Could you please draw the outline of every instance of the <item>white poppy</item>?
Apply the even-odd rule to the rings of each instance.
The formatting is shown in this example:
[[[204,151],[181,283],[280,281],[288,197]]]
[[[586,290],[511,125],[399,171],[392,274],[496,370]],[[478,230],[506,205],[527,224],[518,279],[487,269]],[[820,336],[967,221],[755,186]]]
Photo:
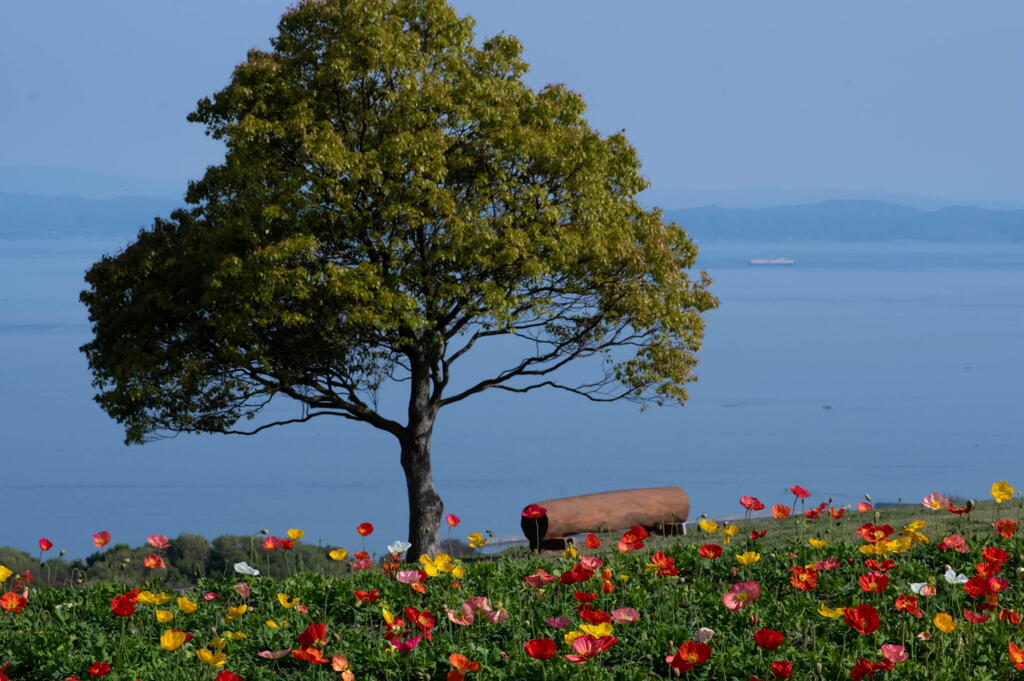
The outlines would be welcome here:
[[[408,542],[399,540],[387,546],[388,552],[393,555],[398,556],[405,553],[412,545]]]
[[[926,581],[921,583],[910,583],[910,587],[914,594],[921,594],[922,590],[929,584]]]
[[[257,576],[260,574],[258,570],[249,565],[245,562],[238,562],[240,563],[235,563],[233,567],[235,572],[251,576]]]
[[[968,582],[969,578],[962,574],[958,574],[952,569],[950,569],[945,572],[944,577],[946,581],[950,584],[960,584]]]

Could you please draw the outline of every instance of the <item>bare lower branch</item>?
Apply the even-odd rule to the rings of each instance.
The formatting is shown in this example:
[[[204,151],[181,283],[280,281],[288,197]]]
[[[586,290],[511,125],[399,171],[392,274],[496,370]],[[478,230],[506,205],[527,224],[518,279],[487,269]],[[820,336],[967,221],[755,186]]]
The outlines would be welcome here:
[[[277,421],[271,422],[260,426],[250,431],[244,431],[229,429],[221,432],[228,434],[253,435],[269,428],[282,425],[306,422],[318,416],[327,415],[334,415],[339,416],[353,420],[363,420],[349,414],[342,412],[336,412],[324,411],[309,414],[301,418]]]

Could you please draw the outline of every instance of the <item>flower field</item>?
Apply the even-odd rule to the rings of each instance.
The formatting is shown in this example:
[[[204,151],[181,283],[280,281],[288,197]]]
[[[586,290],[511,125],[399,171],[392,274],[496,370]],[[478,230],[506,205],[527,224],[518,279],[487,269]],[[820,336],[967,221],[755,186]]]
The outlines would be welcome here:
[[[357,549],[375,530],[368,521],[354,527],[352,549],[305,547],[301,530],[252,538],[247,558],[184,587],[171,581],[177,539],[150,535],[142,562],[145,579],[126,584],[113,572],[102,581],[55,579],[60,557],[19,571],[0,565],[0,681],[115,679],[250,681],[278,679],[443,679],[449,681],[500,679],[803,679],[1015,679],[1024,676],[1024,606],[1019,577],[1024,560],[1018,529],[1022,502],[1006,482],[992,485],[992,501],[960,503],[932,493],[917,505],[875,510],[868,501],[850,509],[812,501],[809,491],[794,485],[792,504],[771,506],[769,518],[752,515],[769,509],[753,495],[739,498],[746,520],[729,522],[700,519],[685,537],[653,537],[641,526],[617,533],[590,534],[562,553],[532,554],[522,549],[491,556],[475,553],[487,540],[480,531],[468,532],[465,557],[437,554],[402,563],[405,542],[395,542],[380,559]],[[101,531],[93,539],[100,551],[110,551],[111,534]],[[319,552],[322,562],[291,560],[302,549]],[[52,541],[40,539],[39,557],[56,549]],[[266,574],[273,565],[289,567],[280,577]],[[463,527],[459,518],[448,516],[450,527]]]

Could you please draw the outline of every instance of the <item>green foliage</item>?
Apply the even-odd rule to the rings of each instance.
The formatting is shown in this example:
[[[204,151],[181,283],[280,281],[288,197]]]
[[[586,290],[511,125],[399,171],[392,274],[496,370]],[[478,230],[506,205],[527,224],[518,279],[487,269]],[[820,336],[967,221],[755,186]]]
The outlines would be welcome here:
[[[252,49],[225,89],[201,102],[190,118],[228,146],[225,160],[189,187],[190,208],[159,220],[121,253],[93,265],[83,295],[96,337],[83,347],[95,376],[99,404],[125,427],[129,443],[168,432],[229,431],[239,419],[253,418],[274,395],[297,399],[316,415],[327,412],[367,422],[398,435],[401,426],[372,409],[374,393],[387,381],[411,377],[414,390],[429,387],[431,410],[492,387],[523,392],[542,387],[564,388],[600,400],[684,402],[703,328],[700,312],[716,306],[706,275],[688,277],[697,249],[681,228],[640,207],[634,196],[645,187],[636,153],[622,134],[602,136],[586,124],[581,97],[560,85],[534,91],[520,80],[527,69],[518,40],[503,34],[475,44],[472,19],[459,17],[441,0],[303,1],[283,17],[269,53]],[[497,335],[519,340],[524,356],[459,394],[443,396],[452,364],[478,341]],[[545,378],[568,361],[596,358],[594,379],[562,384]]]
[[[598,556],[612,573],[613,593],[603,593],[598,574],[580,584],[552,583],[538,589],[526,585],[522,578],[540,569],[557,576],[578,562],[559,553],[539,555],[519,552],[464,560],[466,574],[455,581],[449,573],[426,580],[426,593],[418,593],[379,567],[334,576],[292,564],[278,577],[226,574],[203,578],[183,593],[199,605],[194,613],[182,612],[169,585],[155,581],[127,584],[116,580],[53,589],[31,586],[28,606],[20,614],[0,610],[0,661],[12,663],[7,673],[16,680],[83,678],[93,660],[111,663],[113,679],[212,679],[216,673],[199,662],[195,652],[226,631],[243,633],[246,637],[226,640],[227,667],[247,680],[338,678],[328,665],[317,667],[287,656],[279,660],[261,659],[256,652],[294,649],[297,635],[311,623],[326,622],[325,655],[345,654],[358,680],[444,679],[451,668],[447,657],[456,651],[483,665],[467,679],[560,679],[633,681],[673,678],[664,659],[701,627],[713,629],[712,656],[684,678],[705,679],[774,678],[768,668],[773,660],[792,660],[795,678],[818,681],[847,678],[858,656],[878,662],[882,643],[905,645],[909,659],[875,677],[895,681],[947,681],[1018,678],[1007,653],[1007,641],[1022,642],[1021,628],[994,617],[983,623],[968,623],[962,615],[964,607],[978,612],[983,602],[943,578],[947,565],[971,575],[986,546],[998,546],[1010,554],[1000,573],[1012,586],[999,594],[999,608],[1021,613],[1024,607],[1016,576],[1024,549],[1021,538],[1006,539],[992,533],[994,515],[1020,517],[1021,507],[988,503],[966,518],[906,508],[827,519],[752,520],[715,561],[699,557],[698,547],[723,536],[695,531],[686,537],[652,538],[642,550],[621,554],[614,548],[617,535],[601,534],[602,548],[584,553]],[[871,594],[858,587],[858,577],[869,572],[854,529],[867,521],[898,527],[923,518],[930,541],[891,556],[887,590]],[[561,657],[571,652],[562,635],[581,626],[575,591],[596,593],[593,606],[605,612],[632,607],[641,614],[637,622],[613,625],[618,643],[580,666]],[[432,638],[405,655],[386,651],[384,608],[401,617],[406,606],[430,611],[436,619]],[[840,619],[827,618],[817,612],[821,603],[833,607],[869,604],[881,615],[878,630],[862,636]],[[508,610],[507,620],[491,623],[481,616],[468,627],[447,620],[444,607],[457,609],[472,596],[487,596],[492,607]],[[139,605],[136,614],[124,619],[110,613],[110,600],[134,585],[172,596],[164,606]],[[790,566],[810,564],[834,557],[835,569],[822,570],[816,587],[810,592],[797,591],[790,583]],[[921,620],[895,609],[893,600],[916,582],[933,582],[937,594],[920,598]],[[722,594],[746,579],[759,581],[761,596],[738,612],[724,608]],[[544,663],[527,657],[522,644],[533,638],[554,638],[559,654]],[[172,627],[194,634],[194,639],[172,653],[159,647],[159,635]],[[784,642],[774,651],[759,650],[751,637],[762,626],[783,632]],[[648,569],[655,550],[674,558],[680,574],[664,577]],[[965,554],[936,548],[943,534],[956,530],[971,546]],[[951,634],[940,633],[931,620],[939,612],[951,613],[958,627]],[[211,550],[242,551],[246,537],[224,537],[214,541]],[[752,548],[761,553],[759,562],[741,567],[731,555]],[[360,605],[353,591],[379,589],[379,601]],[[573,627],[559,632],[545,621],[554,617],[569,617]],[[828,547],[814,550],[800,536],[829,537]],[[246,603],[249,611],[229,622],[226,608]],[[753,543],[744,536],[752,528],[768,529],[768,536]],[[282,606],[278,593],[299,601],[307,611]],[[158,608],[174,613],[172,622],[158,623],[153,612]],[[234,588],[242,580],[252,588],[245,599]],[[922,631],[932,634],[929,641],[916,637]]]

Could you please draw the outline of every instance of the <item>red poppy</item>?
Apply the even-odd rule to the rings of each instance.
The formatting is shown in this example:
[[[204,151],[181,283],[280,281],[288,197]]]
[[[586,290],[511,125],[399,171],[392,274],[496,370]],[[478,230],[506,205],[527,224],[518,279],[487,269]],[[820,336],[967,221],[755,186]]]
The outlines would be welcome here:
[[[858,512],[862,513],[866,513],[870,512],[874,509],[871,504],[867,502],[859,502],[857,506]]]
[[[1001,564],[1005,562],[1009,558],[1009,554],[1000,548],[995,546],[987,546],[982,552],[981,556],[984,561]]]
[[[281,540],[275,536],[267,536],[263,541],[263,548],[266,550],[271,551],[279,548],[281,544]]]
[[[286,550],[290,550],[294,549],[295,544],[295,540],[289,539],[281,539],[280,542],[281,547]]]
[[[357,532],[362,536],[367,536],[373,533],[374,527],[370,522],[364,522],[357,526]]]
[[[706,643],[698,643],[691,641],[686,641],[680,645],[676,653],[672,656],[666,657],[666,661],[677,674],[687,673],[697,665],[707,660],[711,655],[711,649]]]
[[[546,516],[547,512],[547,509],[536,504],[529,504],[522,512],[522,517],[536,519]]]
[[[963,608],[963,613],[964,617],[968,622],[975,623],[982,623],[986,622],[990,619],[990,615],[983,615],[972,611],[966,608]]]
[[[593,625],[601,624],[607,622],[611,622],[611,615],[603,610],[593,608],[590,602],[578,607],[577,612],[579,616],[583,621]]]
[[[1000,609],[997,618],[1000,622],[1007,623],[1016,626],[1020,624],[1022,620],[1021,615],[1015,611]]]
[[[237,674],[225,669],[226,670],[221,670],[215,678],[214,681],[244,681],[243,677]]]
[[[722,555],[723,551],[721,546],[714,544],[706,544],[701,547],[698,552],[698,555],[704,558],[711,559],[716,559]]]
[[[102,547],[109,543],[111,539],[110,533],[106,531],[102,531],[92,535],[93,542],[95,546]]]
[[[644,544],[643,540],[649,536],[645,528],[639,525],[634,525],[622,535],[618,545],[620,552],[626,552],[643,548]]]
[[[923,618],[923,613],[919,607],[918,602],[918,597],[915,595],[899,595],[895,601],[895,606],[897,611],[904,611],[917,618]]]
[[[541,639],[534,639],[527,642],[524,645],[525,652],[532,658],[540,660],[547,660],[553,657],[556,652],[556,647],[554,641],[549,638],[543,638]]]
[[[1008,642],[1008,650],[1011,661],[1019,670],[1024,670],[1024,650],[1012,642]]]
[[[807,592],[815,588],[820,573],[814,567],[792,566],[790,569],[790,582],[796,589]]]
[[[752,541],[755,541],[766,536],[768,530],[762,530],[760,531],[756,530],[752,530],[749,535],[749,539]]]
[[[989,593],[992,591],[988,578],[976,576],[971,578],[963,584],[964,591],[973,598],[977,598]]]
[[[568,571],[562,573],[559,577],[560,583],[564,584],[581,583],[586,581],[593,577],[595,573],[581,564],[576,564]]]
[[[111,610],[115,615],[127,617],[135,613],[135,605],[138,601],[138,596],[141,590],[138,586],[131,591],[111,599]]]
[[[774,518],[779,519],[783,519],[787,518],[791,514],[792,510],[789,506],[778,504],[774,504],[771,508],[772,514]]]
[[[770,668],[771,672],[776,678],[786,680],[784,679],[789,679],[792,673],[792,662],[787,660],[777,661],[772,662]]]
[[[481,667],[479,662],[470,660],[464,655],[457,653],[453,653],[448,658],[453,667],[459,670],[466,671],[479,671]]]
[[[982,563],[976,563],[975,566],[977,575],[986,578],[993,577],[1002,571],[1002,564],[991,562],[984,562]]]
[[[297,642],[300,648],[308,648],[316,642],[326,642],[326,627],[325,623],[311,623],[297,638]]]
[[[880,593],[886,590],[888,582],[888,576],[883,573],[871,572],[859,577],[859,584],[861,589],[866,592],[873,593]]]
[[[432,634],[430,630],[435,626],[436,621],[432,614],[429,610],[419,610],[413,607],[406,607],[404,611],[407,619],[416,625],[419,630],[425,635],[428,641],[432,641]]]
[[[10,667],[10,663],[6,663],[2,666],[0,666],[0,681],[10,681],[9,678],[4,672]]]
[[[880,561],[872,558],[864,561],[865,565],[871,570],[881,572],[885,572],[896,567],[896,563],[891,559],[887,559]]]
[[[816,508],[812,509],[809,509],[804,512],[804,516],[809,519],[813,519],[815,520],[820,518],[821,511]]]
[[[876,672],[881,671],[887,671],[893,669],[894,665],[890,660],[884,659],[876,663],[872,663],[864,657],[858,657],[853,668],[850,673],[849,678],[855,681],[860,681],[866,676],[873,678]]]
[[[828,509],[830,516],[834,519],[841,519],[845,513],[845,509],[837,509],[834,507],[829,507]]]
[[[23,596],[14,592],[8,592],[0,596],[0,606],[5,610],[11,611],[15,613],[19,613],[26,607],[28,602],[26,598]]]
[[[789,489],[794,496],[798,498],[809,498],[811,495],[809,491],[799,485],[792,485]]]
[[[330,662],[330,660],[324,657],[322,652],[320,649],[313,647],[306,647],[303,649],[292,649],[292,656],[296,659],[309,662],[309,663],[318,665]]]
[[[964,506],[960,507],[955,507],[951,501],[948,505],[948,511],[951,513],[960,515],[969,513],[973,510],[974,506],[973,501],[968,501]]]
[[[864,541],[875,543],[886,540],[893,532],[895,529],[888,525],[875,525],[871,523],[866,523],[855,531]]]
[[[765,505],[758,498],[749,496],[741,496],[739,502],[743,507],[749,511],[756,511],[764,509]]]
[[[594,601],[597,597],[597,593],[583,592],[576,590],[573,595],[576,601],[580,603],[588,603]]]
[[[53,546],[52,542],[46,538],[41,538],[38,542],[39,547],[41,551],[46,551],[50,550]]]
[[[446,514],[445,519],[446,523],[451,527],[455,527],[462,521],[459,517],[453,514]]]
[[[104,676],[111,671],[111,665],[107,663],[98,661],[94,661],[92,665],[88,668],[88,673],[91,677],[95,678]]]
[[[1018,527],[1017,521],[1012,519],[1001,519],[994,522],[994,527],[997,534],[1007,539],[1012,539],[1016,532]]]
[[[148,568],[152,569],[167,568],[165,561],[159,556],[152,554],[143,559],[143,565]]]
[[[766,650],[775,650],[781,645],[784,639],[783,633],[773,629],[767,628],[762,628],[754,633],[753,637],[757,646]]]
[[[674,557],[666,556],[661,550],[651,556],[651,565],[655,574],[663,576],[674,576],[678,575],[679,571],[674,565],[675,561]]]
[[[354,594],[358,601],[369,603],[373,602],[380,598],[380,593],[378,589],[372,589],[369,591],[354,590]]]
[[[864,635],[869,634],[878,628],[880,624],[880,619],[877,611],[871,606],[867,604],[861,604],[855,607],[846,608],[844,612],[844,620],[853,629]]]
[[[599,538],[594,534],[591,533],[586,535],[585,540],[585,546],[589,549],[593,550],[599,548],[601,543]]]

